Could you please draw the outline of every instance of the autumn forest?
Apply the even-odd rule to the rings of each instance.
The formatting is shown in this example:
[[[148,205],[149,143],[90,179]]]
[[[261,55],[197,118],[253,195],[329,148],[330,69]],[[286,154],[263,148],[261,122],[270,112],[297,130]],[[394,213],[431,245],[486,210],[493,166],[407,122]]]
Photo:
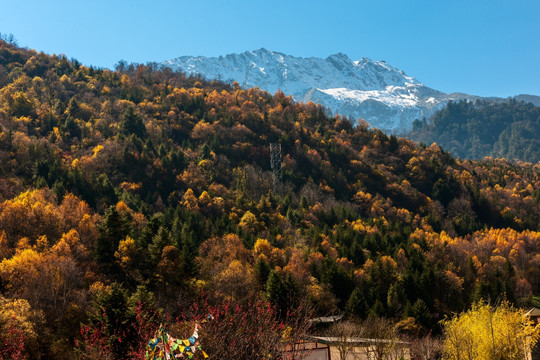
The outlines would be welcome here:
[[[144,65],[118,63],[115,71],[88,67],[63,55],[47,55],[0,40],[0,359],[98,359],[143,358],[144,345],[161,322],[178,332],[188,334],[190,323],[211,313],[215,321],[208,320],[205,349],[212,359],[226,359],[240,347],[247,352],[230,358],[279,357],[273,345],[290,332],[290,339],[308,328],[307,318],[341,314],[352,319],[388,319],[404,337],[441,336],[445,319],[482,301],[486,303],[507,302],[516,307],[540,306],[540,163],[515,162],[487,157],[476,161],[458,159],[436,144],[420,144],[370,128],[367,123],[331,114],[319,105],[298,103],[280,92],[273,94],[174,72],[151,63]],[[274,186],[270,157],[270,143],[281,143],[282,179]]]

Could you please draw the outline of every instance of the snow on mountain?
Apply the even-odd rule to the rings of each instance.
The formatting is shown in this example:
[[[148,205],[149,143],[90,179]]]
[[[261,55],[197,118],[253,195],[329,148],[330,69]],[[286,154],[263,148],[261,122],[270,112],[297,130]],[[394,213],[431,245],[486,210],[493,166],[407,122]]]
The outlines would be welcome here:
[[[356,119],[361,118],[369,122],[371,126],[390,132],[402,132],[411,129],[414,119],[431,116],[436,110],[441,108],[450,100],[467,97],[467,95],[457,96],[448,95],[425,86],[417,80],[383,61],[373,61],[365,57],[355,62],[343,53],[334,54],[324,59],[314,57],[306,58],[296,57],[263,49],[216,57],[195,57],[185,56],[163,62],[160,65],[181,70],[189,74],[199,74],[208,79],[217,79],[225,81],[235,81],[244,87],[257,87],[273,93],[279,90],[299,101],[311,101],[320,103],[334,112]]]

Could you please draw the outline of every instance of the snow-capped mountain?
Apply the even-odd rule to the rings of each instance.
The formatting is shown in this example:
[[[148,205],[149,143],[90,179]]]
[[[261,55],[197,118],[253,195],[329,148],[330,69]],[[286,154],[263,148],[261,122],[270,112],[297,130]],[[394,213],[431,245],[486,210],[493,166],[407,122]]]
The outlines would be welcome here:
[[[402,71],[382,61],[375,61],[365,58],[355,61],[351,60],[346,54],[339,53],[323,59],[314,57],[306,58],[296,57],[263,49],[217,57],[194,57],[186,56],[166,61],[160,64],[175,70],[179,69],[189,74],[200,74],[208,79],[217,79],[225,81],[235,81],[244,87],[257,87],[273,93],[279,89],[296,100],[306,102],[311,101],[322,104],[336,113],[346,115],[354,119],[361,118],[369,122],[371,126],[390,132],[402,132],[410,129],[414,120],[423,117],[427,118],[451,100],[468,97],[464,94],[453,96],[427,87],[414,78],[407,75]]]

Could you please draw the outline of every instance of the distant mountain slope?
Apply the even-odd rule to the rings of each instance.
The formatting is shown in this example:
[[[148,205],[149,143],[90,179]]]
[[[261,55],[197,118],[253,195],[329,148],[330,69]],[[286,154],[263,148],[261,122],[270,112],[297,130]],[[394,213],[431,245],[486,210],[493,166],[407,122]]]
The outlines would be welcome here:
[[[263,49],[217,57],[194,57],[186,56],[163,62],[163,66],[179,69],[189,74],[200,74],[208,79],[218,79],[228,81],[237,81],[242,87],[257,87],[273,93],[279,89],[299,101],[321,103],[333,111],[356,119],[361,118],[369,122],[371,126],[390,132],[400,132],[410,130],[413,121],[418,118],[429,117],[436,111],[442,108],[449,100],[470,99],[475,98],[465,94],[446,94],[425,86],[417,80],[383,61],[375,61],[365,58],[355,61],[351,60],[346,54],[339,53],[323,59],[314,57],[306,58],[296,57]]]
[[[530,103],[519,102],[512,99],[501,103],[492,103],[485,101],[472,102],[462,101],[456,103],[450,102],[447,107],[435,113],[429,123],[425,121],[415,121],[409,137],[415,140],[430,144],[435,142],[455,155],[463,158],[476,159],[488,156],[533,162],[540,162],[540,108]],[[533,95],[525,98],[534,99]]]
[[[527,103],[531,103],[536,106],[539,106],[540,108],[540,97],[538,96],[522,94],[517,96],[516,96],[513,98],[517,101],[521,101]]]

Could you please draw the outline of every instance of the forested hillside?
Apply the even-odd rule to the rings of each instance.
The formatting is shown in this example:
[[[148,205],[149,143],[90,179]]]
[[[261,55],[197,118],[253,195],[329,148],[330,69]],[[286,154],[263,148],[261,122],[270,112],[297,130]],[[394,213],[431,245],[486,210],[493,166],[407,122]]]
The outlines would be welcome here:
[[[204,298],[204,306],[237,306],[238,312],[255,302],[260,310],[270,303],[280,319],[287,319],[297,307],[310,309],[312,316],[343,313],[360,317],[387,317],[419,331],[439,330],[439,322],[445,315],[468,308],[474,300],[505,298],[518,305],[528,305],[540,292],[540,164],[511,163],[504,160],[460,161],[436,145],[427,147],[377,131],[339,116],[328,117],[325,109],[312,103],[298,104],[279,92],[273,95],[256,89],[242,89],[146,65],[119,64],[116,71],[87,67],[63,56],[50,56],[0,41],[0,351],[18,351],[30,358],[90,358],[93,350],[108,345],[118,360],[138,333],[132,329],[196,313],[190,305]],[[283,184],[273,193],[269,145],[280,142],[283,155]],[[262,310],[258,316],[268,320],[268,313]]]
[[[516,161],[525,161],[534,163],[540,161],[540,108],[530,103],[521,102],[511,99],[504,102],[498,102],[478,101],[474,103],[466,101],[450,102],[447,107],[435,113],[429,121],[422,121],[418,120],[413,123],[413,130],[407,136],[415,140],[430,144],[435,142],[456,156],[466,159],[480,159],[487,156],[498,158],[504,158]],[[524,95],[520,97],[526,99]]]

